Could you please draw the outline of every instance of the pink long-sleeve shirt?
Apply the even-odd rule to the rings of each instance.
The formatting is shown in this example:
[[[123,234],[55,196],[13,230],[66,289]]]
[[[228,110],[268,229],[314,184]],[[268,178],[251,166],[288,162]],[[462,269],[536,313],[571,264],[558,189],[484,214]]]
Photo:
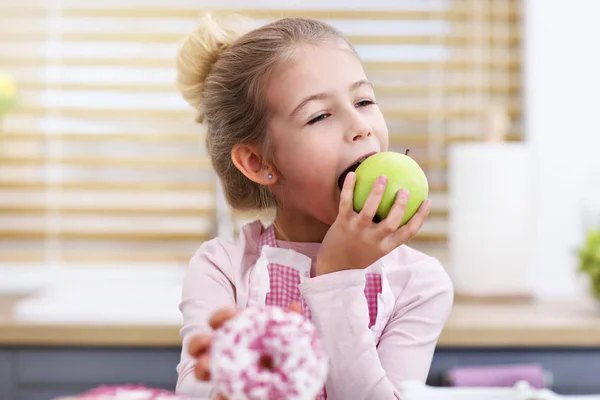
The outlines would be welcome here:
[[[300,290],[312,314],[312,320],[321,333],[330,361],[330,369],[326,384],[328,400],[349,399],[358,400],[375,399],[380,400],[399,399],[399,384],[403,381],[426,381],[436,344],[453,304],[453,287],[448,275],[437,260],[404,244],[385,257],[386,277],[395,300],[390,315],[377,344],[365,321],[370,319],[365,293],[365,270],[345,270],[307,279],[300,284]],[[196,398],[211,399],[212,384],[196,380],[194,374],[195,360],[186,352],[189,341],[195,334],[211,331],[208,321],[211,314],[220,307],[243,307],[247,302],[250,291],[250,276],[260,256],[257,243],[264,228],[258,220],[243,227],[239,238],[234,242],[216,238],[202,244],[191,260],[184,282],[180,306],[184,325],[181,331],[183,342],[181,361],[177,367],[178,377],[176,392]],[[287,265],[294,265],[300,254],[310,257],[313,269],[320,244],[277,241],[277,246],[283,249],[279,257],[287,260]]]

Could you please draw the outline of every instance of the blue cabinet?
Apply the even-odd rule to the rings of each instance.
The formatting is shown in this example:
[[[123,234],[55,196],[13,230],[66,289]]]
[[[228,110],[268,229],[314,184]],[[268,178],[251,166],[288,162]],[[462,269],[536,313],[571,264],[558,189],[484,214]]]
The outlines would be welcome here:
[[[175,368],[179,360],[179,351],[175,349],[151,349],[129,348],[125,349],[109,348],[0,348],[0,400],[47,400],[57,397],[75,394],[103,384],[141,384],[173,391],[177,376]]]
[[[2,351],[0,348],[0,400],[10,400],[14,399],[13,392],[14,394],[13,385],[16,379],[15,380],[14,370],[15,364],[12,358],[14,352],[8,351]]]
[[[81,392],[102,384],[141,384],[173,391],[177,376],[175,369],[180,357],[180,348],[111,348],[89,347],[57,348],[31,347],[0,347],[0,400],[48,400],[52,398]],[[553,374],[553,390],[560,394],[600,394],[600,349],[467,349],[441,348],[436,351],[428,383],[432,385],[442,385],[444,373],[454,366],[527,363],[536,362],[540,363]]]

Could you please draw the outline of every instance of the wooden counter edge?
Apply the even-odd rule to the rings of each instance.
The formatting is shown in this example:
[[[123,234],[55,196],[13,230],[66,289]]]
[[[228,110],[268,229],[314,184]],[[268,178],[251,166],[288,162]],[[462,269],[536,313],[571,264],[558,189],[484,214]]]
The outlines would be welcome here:
[[[437,344],[437,348],[496,348],[500,349],[513,348],[600,348],[600,331],[593,329],[583,329],[579,327],[565,327],[548,329],[544,327],[468,327],[460,328],[452,327],[442,331]]]
[[[63,325],[51,324],[13,324],[0,325],[0,347],[15,346],[29,347],[38,346],[85,347],[181,347],[181,340],[179,333],[180,327],[172,325],[104,325],[67,324]],[[468,348],[570,348],[600,347],[600,331],[595,329],[587,330],[576,327],[564,327],[549,330],[543,327],[454,327],[450,326],[443,330],[437,345],[439,349]]]
[[[42,346],[85,347],[103,346],[108,347],[181,347],[181,339],[179,335],[180,327],[171,325],[101,325],[71,324],[23,324],[14,323],[0,326],[0,346]]]

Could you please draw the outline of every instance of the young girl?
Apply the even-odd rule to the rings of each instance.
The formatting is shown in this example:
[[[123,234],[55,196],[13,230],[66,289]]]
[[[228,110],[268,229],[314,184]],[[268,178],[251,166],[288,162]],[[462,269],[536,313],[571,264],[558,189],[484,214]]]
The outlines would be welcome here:
[[[197,121],[207,125],[207,149],[230,206],[239,210],[276,209],[274,224],[265,226],[258,220],[243,226],[239,239],[233,243],[219,238],[204,242],[189,263],[180,309],[184,318],[182,355],[178,370],[177,392],[187,395],[213,399],[220,395],[212,392],[208,372],[211,327],[236,314],[234,310],[257,305],[275,305],[284,307],[297,302],[319,330],[331,362],[325,390],[328,399],[383,400],[398,398],[399,383],[405,380],[426,381],[436,343],[454,301],[450,278],[437,260],[404,245],[420,229],[430,211],[430,200],[424,201],[415,217],[398,229],[409,194],[401,190],[388,217],[379,223],[372,222],[387,181],[383,175],[374,186],[364,209],[359,214],[353,210],[352,199],[355,176],[348,168],[368,155],[388,149],[388,129],[359,57],[343,35],[324,22],[300,18],[284,18],[243,34],[208,17],[183,43],[178,56],[178,86],[184,98],[197,110]],[[269,273],[270,287],[264,287],[261,273]]]

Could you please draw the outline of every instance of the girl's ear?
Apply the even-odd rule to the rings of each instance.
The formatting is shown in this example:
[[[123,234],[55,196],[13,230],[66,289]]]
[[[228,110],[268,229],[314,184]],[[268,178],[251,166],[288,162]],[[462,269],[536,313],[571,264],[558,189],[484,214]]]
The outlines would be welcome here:
[[[247,178],[254,182],[264,185],[273,185],[277,180],[277,175],[275,169],[271,163],[266,162],[258,147],[254,145],[246,145],[242,144],[236,146],[232,149],[231,156],[233,162],[237,169],[241,171]]]

